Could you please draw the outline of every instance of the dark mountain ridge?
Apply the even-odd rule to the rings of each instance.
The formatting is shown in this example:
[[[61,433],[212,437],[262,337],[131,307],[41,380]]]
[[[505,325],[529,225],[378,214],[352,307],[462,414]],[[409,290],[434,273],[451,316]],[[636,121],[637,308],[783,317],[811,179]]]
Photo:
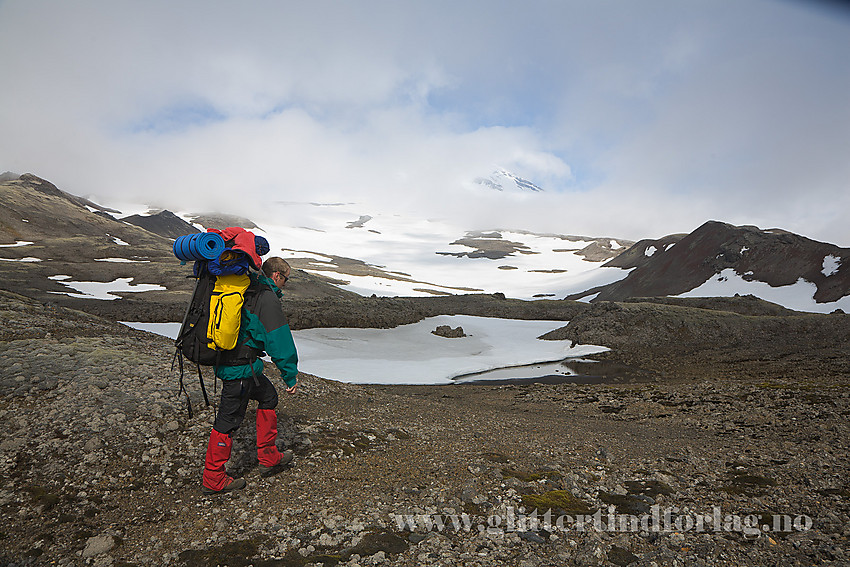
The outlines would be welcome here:
[[[184,235],[201,232],[197,228],[177,216],[168,210],[164,210],[157,213],[148,215],[142,215],[136,214],[121,218],[122,221],[138,226],[156,234],[169,238],[175,239]]]
[[[59,273],[102,282],[115,277],[134,277],[138,281],[161,282],[173,291],[187,287],[182,272],[171,254],[171,241],[179,235],[197,232],[197,228],[168,211],[147,215],[135,215],[119,220],[108,214],[114,211],[58,189],[55,185],[32,174],[16,175],[10,173],[0,185],[0,244],[11,244],[18,240],[36,242],[33,246],[5,249],[4,254],[14,260],[33,255],[45,260],[37,263],[6,262],[7,277],[21,285],[32,275],[40,274],[27,285],[53,294],[66,288],[45,278]],[[788,286],[802,279],[816,286],[815,301],[823,303],[833,302],[850,294],[850,270],[843,259],[850,257],[850,250],[777,229],[765,230],[750,226],[735,226],[710,220],[689,234],[676,234],[657,239],[641,240],[603,265],[632,270],[620,281],[572,295],[565,299],[581,299],[596,294],[592,301],[622,301],[630,298],[675,296],[693,290],[727,269],[731,269],[745,280],[763,282],[773,286]],[[293,283],[291,293],[295,297],[349,296],[346,292],[304,272],[298,284]],[[205,226],[231,226],[235,218],[221,215],[204,215]],[[101,265],[93,259],[120,257],[142,263]],[[132,245],[122,247],[115,238]],[[146,297],[155,297],[159,292],[152,292]],[[606,248],[608,255],[617,252]]]
[[[655,240],[642,240],[604,266],[632,269],[627,277],[617,282],[572,295],[567,299],[579,299],[597,293],[593,301],[618,301],[634,297],[652,297],[677,295],[693,290],[726,269],[732,269],[745,280],[764,282],[774,287],[792,285],[801,279],[813,283],[817,288],[814,298],[817,303],[835,302],[850,293],[850,268],[843,259],[850,258],[850,249],[814,240],[778,229],[764,230],[750,226],[738,226],[716,221],[708,221],[688,235],[671,235]],[[830,270],[827,265],[830,256],[837,265]]]

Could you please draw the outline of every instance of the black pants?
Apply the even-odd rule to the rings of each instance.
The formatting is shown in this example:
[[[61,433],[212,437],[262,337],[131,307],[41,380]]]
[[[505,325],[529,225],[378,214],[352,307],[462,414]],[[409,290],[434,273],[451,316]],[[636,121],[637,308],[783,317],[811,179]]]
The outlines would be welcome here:
[[[252,377],[241,380],[223,380],[220,406],[213,427],[218,432],[229,435],[239,427],[245,416],[249,400],[258,400],[258,409],[274,409],[278,403],[278,395],[276,389],[267,377],[262,373],[257,376],[258,385]]]

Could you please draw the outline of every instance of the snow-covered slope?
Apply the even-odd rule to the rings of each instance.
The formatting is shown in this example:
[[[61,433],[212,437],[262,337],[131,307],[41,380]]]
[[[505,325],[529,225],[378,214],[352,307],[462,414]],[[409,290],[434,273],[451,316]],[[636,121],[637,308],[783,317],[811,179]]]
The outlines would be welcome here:
[[[753,226],[737,226],[710,220],[688,235],[672,235],[656,240],[642,240],[606,265],[632,270],[627,277],[608,285],[571,296],[574,300],[592,295],[601,300],[617,301],[632,297],[676,296],[697,297],[752,295],[799,311],[824,312],[850,308],[850,266],[846,263],[850,255],[850,249],[810,239],[778,229],[763,230]]]
[[[516,175],[500,167],[487,177],[480,177],[475,179],[475,183],[484,187],[500,191],[539,192],[544,190],[532,182]]]
[[[367,209],[355,204],[290,203],[274,204],[255,220],[260,228],[252,230],[267,237],[274,253],[286,258],[294,267],[339,280],[342,287],[363,295],[408,296],[451,293],[498,292],[516,298],[552,297],[561,298],[568,294],[621,279],[629,272],[620,268],[601,268],[602,264],[630,246],[631,242],[619,239],[579,237],[508,230],[472,232],[443,220],[414,218]]]
[[[377,207],[351,203],[267,202],[254,211],[240,211],[243,217],[181,213],[182,221],[159,209],[145,212],[137,220],[155,233],[168,236],[162,227],[189,221],[197,229],[241,225],[269,238],[273,254],[286,257],[295,268],[324,279],[349,292],[377,296],[476,293],[502,293],[509,297],[528,299],[544,297],[578,299],[585,301],[620,300],[633,297],[751,294],[795,310],[827,312],[850,308],[850,250],[776,229],[764,230],[751,226],[737,227],[712,220],[690,233],[634,243],[618,239],[570,236],[569,225],[557,234],[539,234],[522,227],[463,226],[463,222],[394,212],[392,202]],[[48,234],[63,222],[78,233],[95,235],[104,232],[98,223],[82,217],[92,212],[114,221],[107,211],[126,215],[143,211],[145,207],[109,204],[109,209],[68,195],[47,182],[29,174],[1,185],[9,191],[10,205],[0,215],[0,221],[20,232],[16,238],[7,237],[3,244],[17,243],[21,234]],[[68,218],[27,213],[33,220],[20,218],[22,214],[9,209],[26,197],[13,197],[29,190],[32,196],[67,205],[63,210]],[[496,170],[485,185],[499,185],[507,193],[523,192],[535,199],[536,186],[505,170]],[[42,259],[11,252],[0,257],[6,263],[34,262]],[[324,283],[323,288],[342,293]],[[491,195],[500,194],[479,186]]]

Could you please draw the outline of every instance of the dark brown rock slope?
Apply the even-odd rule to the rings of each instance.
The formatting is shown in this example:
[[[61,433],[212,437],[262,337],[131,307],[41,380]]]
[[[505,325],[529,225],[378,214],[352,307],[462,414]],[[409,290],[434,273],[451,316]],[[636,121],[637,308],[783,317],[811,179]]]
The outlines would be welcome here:
[[[627,251],[605,265],[633,269],[625,279],[568,297],[575,300],[598,292],[597,301],[617,301],[632,297],[648,297],[676,295],[692,290],[723,270],[731,267],[746,280],[765,282],[772,286],[792,285],[802,278],[817,285],[815,300],[820,303],[833,302],[850,293],[850,249],[813,240],[780,230],[761,230],[755,227],[744,226],[738,227],[721,222],[709,221],[688,235],[674,235],[658,240],[642,240]],[[829,255],[844,259],[836,273],[828,276],[823,273],[824,259]]]

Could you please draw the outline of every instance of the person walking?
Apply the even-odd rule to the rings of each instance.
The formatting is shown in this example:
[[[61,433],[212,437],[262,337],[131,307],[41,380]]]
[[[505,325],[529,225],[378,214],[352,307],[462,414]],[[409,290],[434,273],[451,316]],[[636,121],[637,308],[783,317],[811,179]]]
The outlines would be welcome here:
[[[262,476],[271,476],[281,471],[294,458],[291,450],[281,454],[276,445],[278,393],[271,381],[263,374],[264,364],[260,356],[266,352],[279,370],[289,395],[297,392],[297,353],[288,322],[280,303],[283,288],[292,270],[286,261],[278,257],[270,257],[261,264],[262,272],[250,272],[251,283],[248,289],[258,294],[250,309],[243,306],[238,343],[252,349],[254,354],[250,363],[232,366],[217,366],[215,375],[223,381],[220,404],[208,443],[202,482],[202,493],[209,495],[245,488],[247,484],[244,478],[231,478],[224,468],[232,453],[232,435],[242,423],[250,399],[259,402],[256,417],[256,442],[259,470]]]

